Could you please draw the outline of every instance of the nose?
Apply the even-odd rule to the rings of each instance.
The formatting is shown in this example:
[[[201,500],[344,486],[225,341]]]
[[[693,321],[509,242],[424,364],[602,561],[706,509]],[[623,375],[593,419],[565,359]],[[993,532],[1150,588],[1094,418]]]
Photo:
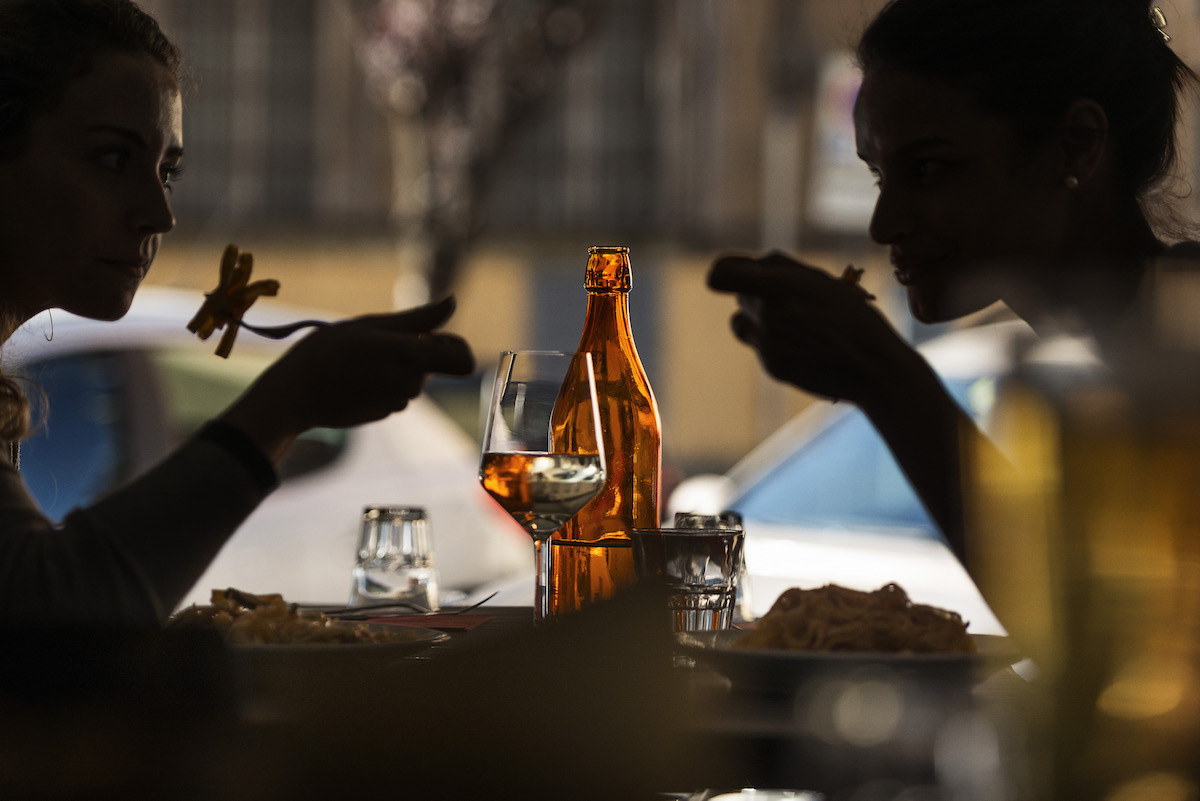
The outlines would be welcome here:
[[[911,230],[914,210],[910,201],[900,197],[899,193],[889,189],[885,186],[880,189],[868,228],[869,236],[879,244],[892,245],[899,243]]]
[[[144,234],[162,234],[168,232],[174,228],[176,220],[171,207],[169,189],[156,175],[153,181],[148,181],[140,190],[132,210],[132,222],[137,231]]]

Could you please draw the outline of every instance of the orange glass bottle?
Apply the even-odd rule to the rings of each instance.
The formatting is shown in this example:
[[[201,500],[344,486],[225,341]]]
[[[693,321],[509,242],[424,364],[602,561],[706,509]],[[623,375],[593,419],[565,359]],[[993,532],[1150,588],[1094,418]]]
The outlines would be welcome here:
[[[549,589],[551,615],[570,613],[615,593],[619,588],[631,586],[635,580],[630,529],[658,527],[661,459],[661,425],[658,409],[645,371],[636,350],[630,324],[627,301],[632,284],[628,247],[591,247],[585,275],[587,294],[586,314],[578,351],[592,353],[601,427],[607,461],[607,478],[603,490],[555,533],[551,541],[552,565]],[[576,395],[568,384],[556,405],[553,423],[556,438],[565,443],[575,439]]]

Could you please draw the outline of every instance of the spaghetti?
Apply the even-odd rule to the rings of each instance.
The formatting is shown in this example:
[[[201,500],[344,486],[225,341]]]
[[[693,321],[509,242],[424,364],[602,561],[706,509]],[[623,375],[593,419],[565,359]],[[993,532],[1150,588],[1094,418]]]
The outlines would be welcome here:
[[[911,653],[950,653],[975,652],[974,639],[966,633],[967,625],[957,613],[936,607],[913,603],[901,587],[893,583],[868,593],[832,584],[809,590],[794,588],[784,591],[754,629],[735,641],[735,647],[832,651],[873,651]]]

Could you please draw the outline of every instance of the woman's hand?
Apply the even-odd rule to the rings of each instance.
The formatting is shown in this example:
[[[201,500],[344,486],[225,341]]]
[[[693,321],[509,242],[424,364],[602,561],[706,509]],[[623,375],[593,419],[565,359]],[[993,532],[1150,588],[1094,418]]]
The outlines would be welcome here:
[[[986,441],[947,392],[928,363],[901,338],[855,286],[775,253],[761,259],[731,255],[715,262],[708,283],[715,290],[738,293],[741,309],[732,320],[736,336],[756,348],[766,369],[775,376],[816,394],[856,402],[876,427],[959,558],[965,561],[960,470],[960,440],[965,436],[986,446]]]
[[[357,317],[316,331],[308,335],[268,368],[221,418],[244,431],[276,462],[296,436],[312,427],[349,427],[378,420],[404,408],[421,391],[428,374],[467,375],[474,371],[474,359],[468,344],[458,336],[434,332],[454,311],[453,297],[404,312]]]
[[[901,339],[858,286],[774,252],[764,257],[726,256],[714,262],[707,282],[713,290],[737,293],[740,309],[732,319],[733,334],[756,349],[765,369],[774,376],[817,395],[861,403],[870,398],[898,364],[909,361],[913,355],[910,347]]]

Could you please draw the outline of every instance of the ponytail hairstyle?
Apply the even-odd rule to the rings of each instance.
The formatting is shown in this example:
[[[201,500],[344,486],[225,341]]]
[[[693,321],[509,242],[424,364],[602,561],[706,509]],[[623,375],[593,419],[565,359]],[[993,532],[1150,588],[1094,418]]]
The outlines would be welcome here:
[[[17,157],[23,150],[31,121],[38,115],[52,110],[61,102],[71,84],[88,73],[102,54],[116,52],[148,54],[172,73],[179,81],[182,60],[179,50],[162,31],[156,21],[130,0],[0,0],[0,161]],[[0,441],[16,442],[28,433],[30,425],[30,404],[18,381],[0,373]],[[0,312],[0,330],[6,339],[16,323]]]
[[[1074,100],[1090,99],[1102,107],[1108,118],[1107,136],[1114,149],[1119,193],[1145,207],[1147,196],[1170,175],[1177,158],[1176,128],[1180,92],[1200,80],[1174,53],[1150,3],[1143,0],[891,0],[868,26],[857,47],[857,60],[864,72],[899,69],[937,80],[973,96],[984,108],[1008,118],[1018,133],[1032,143],[1050,136]]]

